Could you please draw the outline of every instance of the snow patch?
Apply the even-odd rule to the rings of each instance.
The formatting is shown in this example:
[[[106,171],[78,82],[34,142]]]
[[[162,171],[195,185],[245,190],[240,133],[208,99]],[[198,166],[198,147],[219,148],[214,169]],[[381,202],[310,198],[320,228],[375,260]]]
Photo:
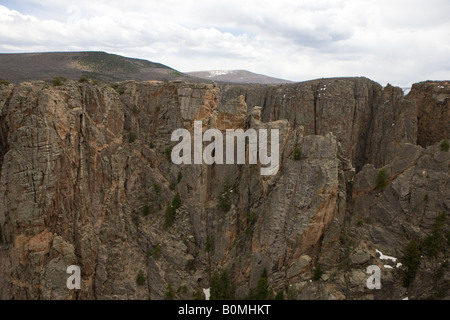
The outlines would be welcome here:
[[[397,258],[385,255],[380,251],[376,249],[376,251],[380,256],[379,258],[382,260],[391,260],[392,262],[396,262],[397,260]]]
[[[209,72],[209,77],[213,77],[217,76],[226,75],[234,72],[231,71],[229,70],[213,70]]]

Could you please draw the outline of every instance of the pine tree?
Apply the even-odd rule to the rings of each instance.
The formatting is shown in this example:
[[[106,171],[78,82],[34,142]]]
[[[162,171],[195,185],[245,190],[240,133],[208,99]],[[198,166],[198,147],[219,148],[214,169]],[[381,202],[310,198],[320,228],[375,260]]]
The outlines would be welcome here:
[[[142,270],[141,269],[138,273],[138,274],[136,278],[136,283],[140,286],[144,285],[146,280],[145,276]]]
[[[264,300],[268,298],[269,291],[268,276],[267,270],[265,267],[258,282],[256,290],[255,297],[258,300]]]
[[[315,281],[317,281],[321,279],[323,272],[321,268],[320,264],[317,264],[316,268],[314,272],[312,280]]]
[[[301,159],[301,152],[299,148],[297,147],[294,152],[294,160],[296,160],[297,161]]]
[[[214,272],[211,278],[210,285],[210,300],[228,300],[232,299],[231,285],[231,281],[228,273],[225,269],[224,271],[219,273],[218,270]]]
[[[167,289],[166,293],[165,291],[164,299],[167,300],[175,300],[176,296],[175,292],[171,284],[169,282]]]
[[[387,181],[386,172],[384,168],[378,172],[376,181],[377,185],[377,186],[380,190],[384,190],[387,186]]]
[[[416,275],[418,268],[420,264],[420,255],[419,248],[415,240],[411,240],[406,247],[404,254],[401,260],[403,272],[403,287],[409,287]]]

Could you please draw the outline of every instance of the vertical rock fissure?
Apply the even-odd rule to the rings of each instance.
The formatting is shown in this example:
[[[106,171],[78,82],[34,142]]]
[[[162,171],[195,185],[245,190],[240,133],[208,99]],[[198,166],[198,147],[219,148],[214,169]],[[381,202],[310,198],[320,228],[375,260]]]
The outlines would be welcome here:
[[[2,110],[0,108],[0,179],[1,181],[2,170],[4,157],[6,153],[7,153],[9,149],[8,138],[8,133],[9,129],[6,127],[5,118],[2,114]],[[15,88],[13,88],[10,92],[10,93],[6,98],[3,106],[7,111],[9,108],[10,102],[15,92]]]
[[[79,211],[82,210],[81,199],[76,199],[80,197],[81,192],[80,187],[80,182],[82,179],[83,170],[82,169],[83,163],[82,165],[83,159],[83,146],[84,140],[83,136],[84,124],[84,118],[83,113],[80,116],[79,142],[78,143],[79,160],[75,182],[73,186],[74,188],[74,199],[75,203],[80,203],[80,205],[75,208],[73,215],[73,229],[74,227],[73,233],[74,241],[75,255],[81,259],[81,246],[79,236]]]
[[[5,133],[4,135],[3,124],[3,120],[1,116],[0,119],[0,181],[1,179],[2,174],[3,160],[5,155],[8,151],[7,135]],[[7,132],[7,130],[4,131]]]

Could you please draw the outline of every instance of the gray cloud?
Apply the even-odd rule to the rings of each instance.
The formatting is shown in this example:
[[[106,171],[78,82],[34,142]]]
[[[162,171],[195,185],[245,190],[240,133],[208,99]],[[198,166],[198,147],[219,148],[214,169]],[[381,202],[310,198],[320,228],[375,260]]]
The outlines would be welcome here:
[[[36,0],[23,0],[15,3],[6,2],[0,9],[0,52],[56,51],[67,50],[101,50],[161,62],[182,71],[213,69],[243,69],[298,81],[321,77],[342,76],[366,76],[384,84],[388,82],[402,86],[428,79],[449,79],[448,57],[450,53],[450,22],[447,16],[450,6],[448,0],[412,1],[391,1],[323,0],[317,1],[295,0],[271,1],[264,0],[238,1],[189,0],[147,1],[94,1],[81,0],[74,5],[68,1],[49,0],[44,3]]]

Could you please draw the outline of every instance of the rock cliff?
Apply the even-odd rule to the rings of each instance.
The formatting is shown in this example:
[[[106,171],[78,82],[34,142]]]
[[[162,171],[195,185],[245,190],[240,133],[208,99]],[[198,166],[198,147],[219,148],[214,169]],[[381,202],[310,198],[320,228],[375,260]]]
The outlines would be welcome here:
[[[69,82],[57,87],[43,81],[0,86],[0,299],[162,299],[169,286],[175,288],[177,298],[191,299],[209,285],[213,270],[227,270],[230,274],[234,296],[243,299],[256,285],[264,269],[268,270],[269,282],[274,291],[292,299],[402,299],[449,298],[448,246],[449,234],[448,216],[437,227],[436,220],[450,209],[449,175],[450,155],[440,144],[449,137],[450,84],[446,81],[417,83],[406,97],[399,87],[384,87],[366,78],[338,78],[279,85],[224,85],[178,82],[123,82],[112,85]],[[280,133],[280,169],[275,176],[261,176],[261,164],[209,165],[175,165],[170,161],[171,135],[175,129],[184,128],[192,132],[194,121],[202,121],[204,129],[278,129]],[[417,273],[409,287],[402,286],[402,267],[385,261],[380,253],[401,259],[410,240],[419,242],[422,258]],[[377,264],[382,270],[380,291],[366,288],[366,267]],[[70,290],[66,287],[67,269],[72,264],[81,268],[81,290]],[[430,234],[439,240],[432,255],[428,254]],[[383,168],[386,186],[380,187],[377,177]],[[311,281],[319,265],[323,273],[318,281]],[[174,206],[178,194],[181,201]]]

